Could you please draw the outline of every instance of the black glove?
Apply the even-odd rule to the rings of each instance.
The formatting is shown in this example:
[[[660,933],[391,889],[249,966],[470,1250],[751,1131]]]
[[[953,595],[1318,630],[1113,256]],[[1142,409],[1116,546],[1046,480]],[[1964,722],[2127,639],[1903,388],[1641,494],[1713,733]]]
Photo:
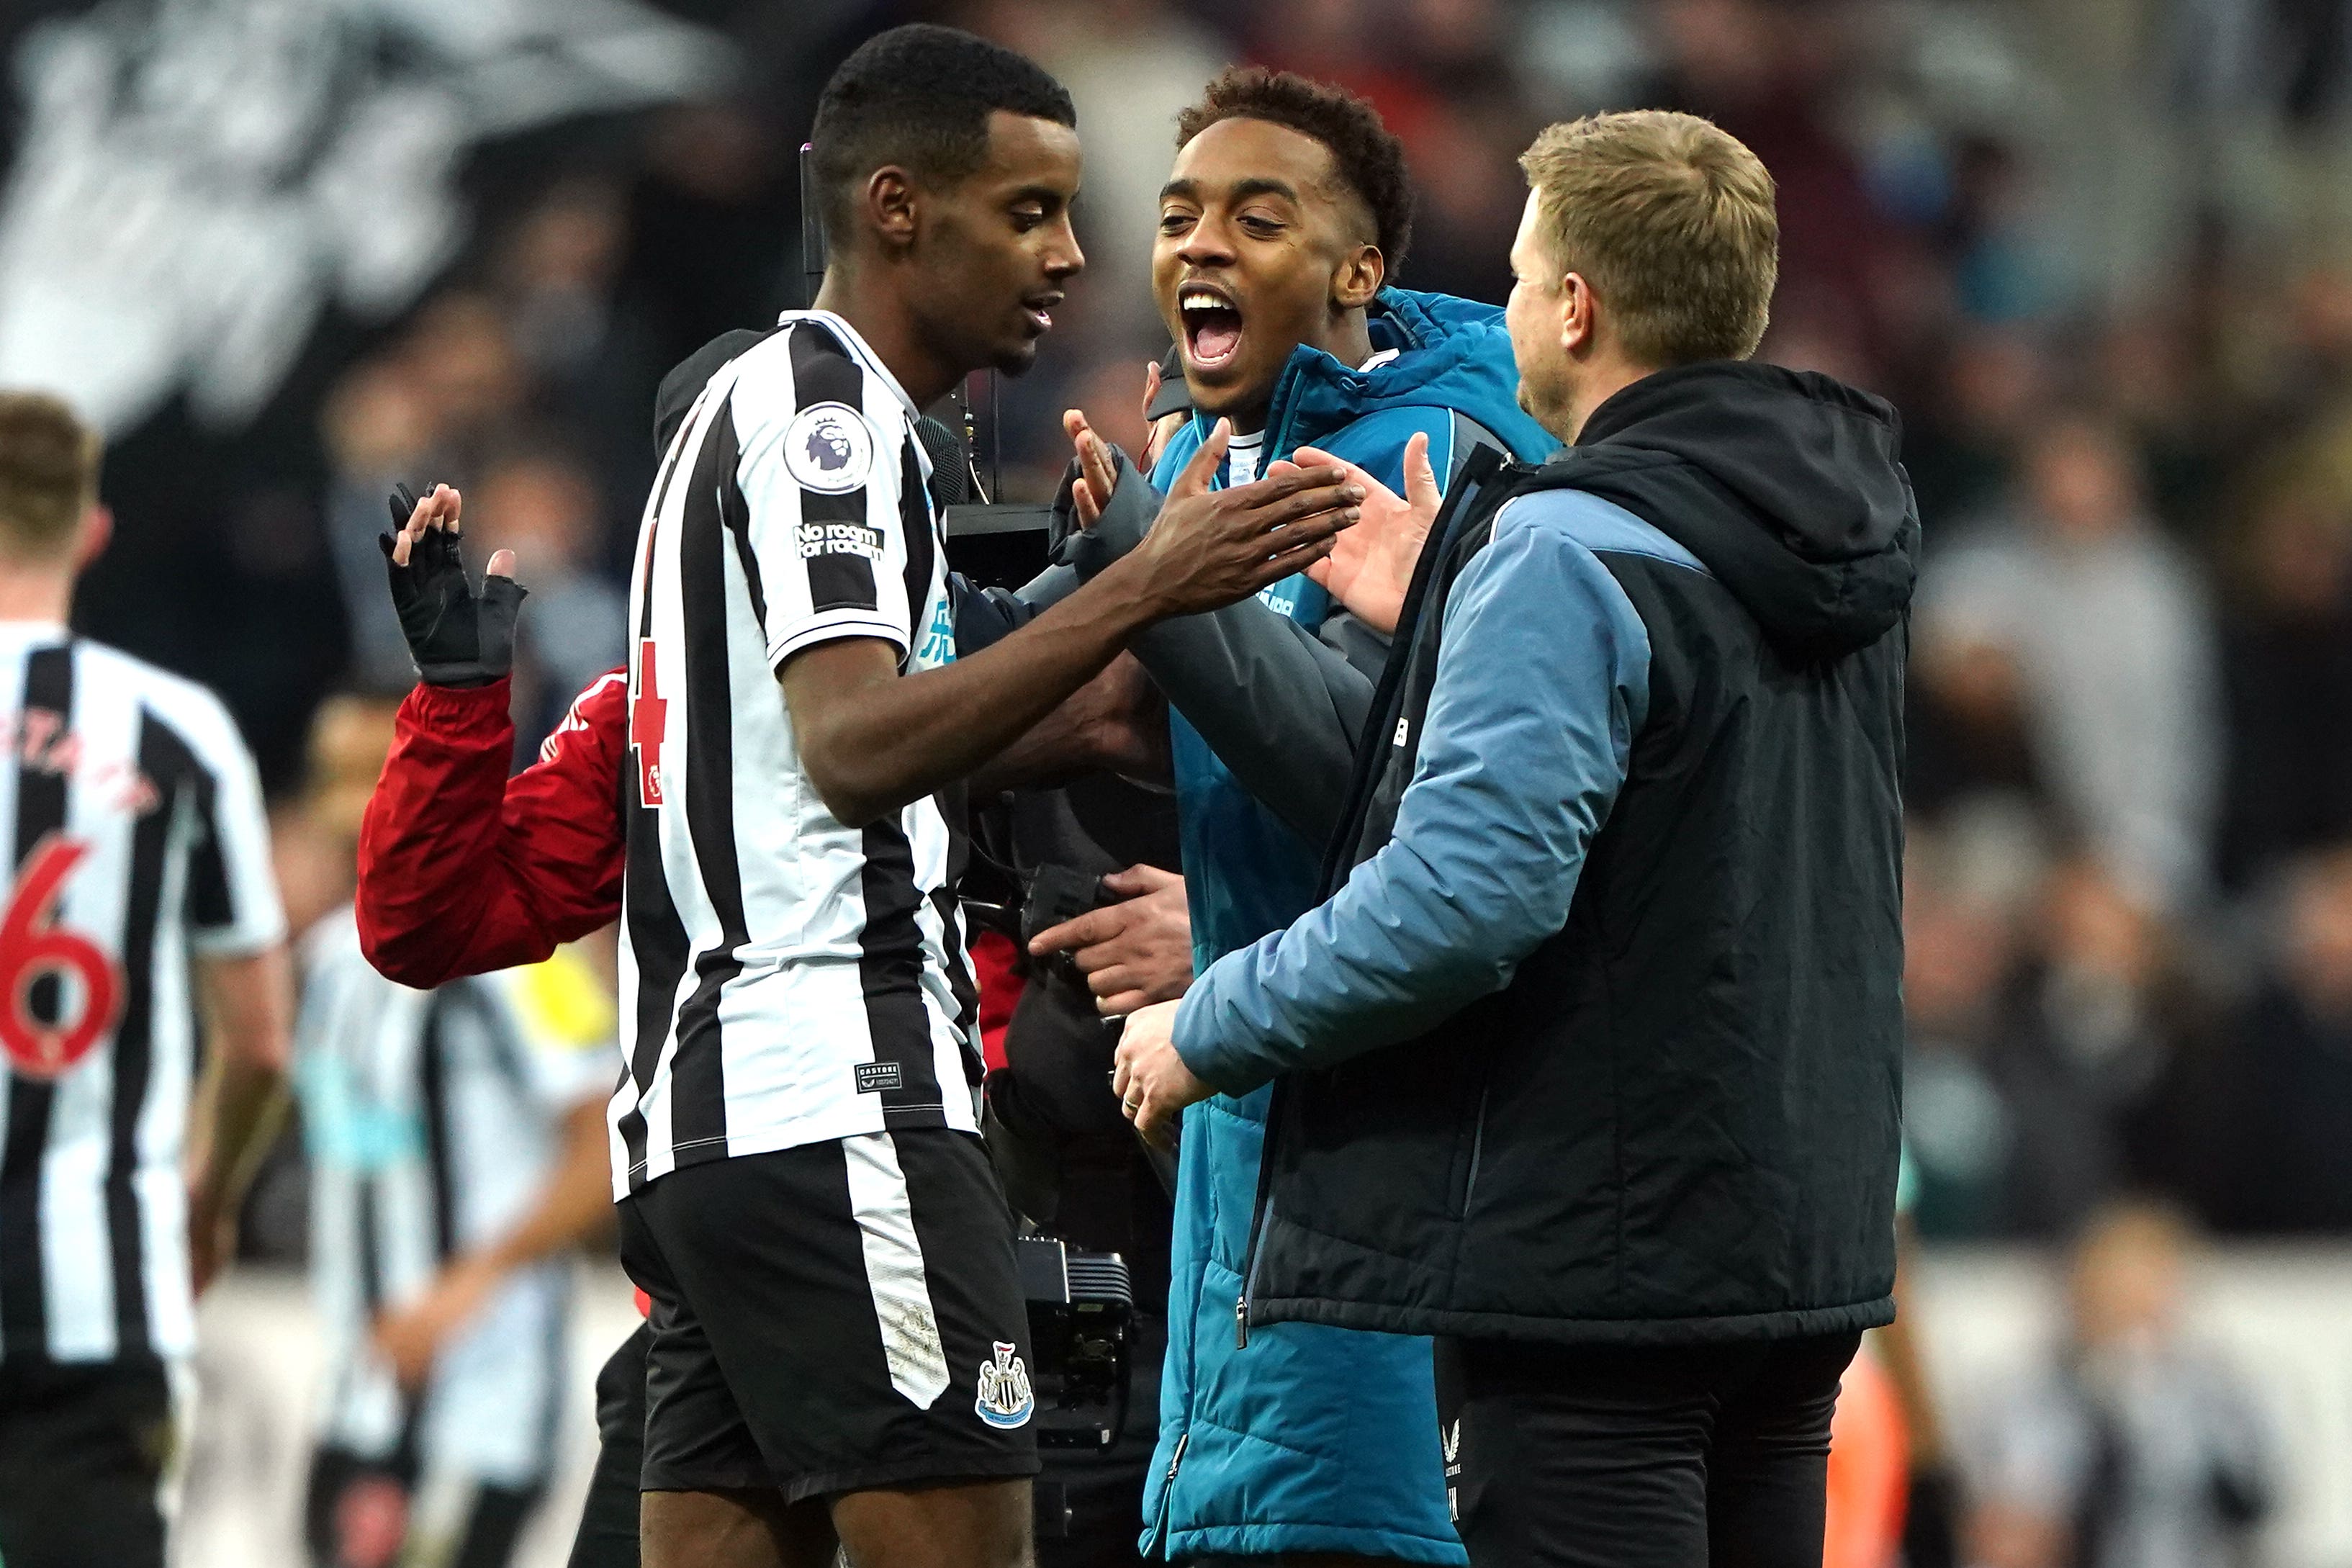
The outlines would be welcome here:
[[[528,592],[509,577],[486,576],[478,595],[465,571],[457,537],[446,530],[426,530],[413,546],[408,566],[394,561],[395,535],[380,535],[394,604],[420,679],[430,685],[459,688],[479,687],[507,677],[511,672],[518,612]],[[388,498],[395,531],[405,527],[419,500],[404,484]]]

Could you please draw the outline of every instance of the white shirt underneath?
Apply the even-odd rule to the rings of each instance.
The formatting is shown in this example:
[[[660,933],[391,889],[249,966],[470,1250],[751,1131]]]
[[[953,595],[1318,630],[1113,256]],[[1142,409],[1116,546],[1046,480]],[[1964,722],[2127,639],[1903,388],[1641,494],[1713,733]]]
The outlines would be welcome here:
[[[1262,429],[1247,435],[1234,435],[1229,437],[1225,484],[1231,488],[1253,482],[1259,476],[1265,432]],[[1399,357],[1399,350],[1388,349],[1374,353],[1359,369],[1360,373],[1368,372]]]
[[[1245,436],[1234,434],[1229,439],[1226,460],[1226,483],[1230,488],[1252,483],[1257,478],[1264,444],[1264,430]]]

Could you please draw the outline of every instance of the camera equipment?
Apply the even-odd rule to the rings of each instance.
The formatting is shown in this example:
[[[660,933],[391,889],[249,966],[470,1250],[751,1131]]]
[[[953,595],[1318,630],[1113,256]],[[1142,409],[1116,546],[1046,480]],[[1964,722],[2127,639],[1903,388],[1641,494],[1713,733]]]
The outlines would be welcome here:
[[[1024,950],[1042,931],[1118,900],[1104,889],[1100,879],[1084,874],[1064,865],[1048,863],[1038,866],[1030,879],[1022,907],[1020,943]],[[1070,952],[1055,952],[1047,963],[1061,978],[1083,989],[1087,984]]]
[[[1129,1362],[1132,1337],[1133,1295],[1127,1265],[1118,1253],[1073,1251],[1058,1239],[1031,1235],[1017,1239],[1018,1262],[1032,1337],[1039,1443],[1051,1447],[1100,1447],[1109,1446],[1125,1424],[1129,1396]]]

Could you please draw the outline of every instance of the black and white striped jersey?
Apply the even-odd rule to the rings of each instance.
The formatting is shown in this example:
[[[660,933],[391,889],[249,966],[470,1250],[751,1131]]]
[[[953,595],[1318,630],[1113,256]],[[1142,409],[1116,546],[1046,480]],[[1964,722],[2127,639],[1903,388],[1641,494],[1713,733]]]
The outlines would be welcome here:
[[[257,776],[231,717],[209,691],[52,625],[0,622],[0,830],[8,834],[14,870],[0,919],[0,1057],[7,1066],[0,1112],[0,1356],[78,1363],[184,1356],[194,1343],[183,1153],[197,1054],[190,955],[247,956],[284,938]]]
[[[902,673],[944,665],[955,653],[942,534],[929,495],[929,459],[913,431],[918,412],[896,380],[847,323],[827,311],[798,312],[712,375],[669,447],[642,522],[631,601],[622,976],[623,1037],[629,1062],[611,1107],[616,1192],[623,1194],[679,1165],[902,1127],[976,1129],[976,1006],[953,900],[963,853],[956,814],[926,798],[863,830],[833,818],[803,772],[776,670],[793,654],[833,639],[876,637],[898,649]]]
[[[603,1100],[612,1085],[613,1005],[583,960],[566,952],[534,966],[454,981],[427,994],[381,977],[364,958],[348,907],[315,926],[302,940],[303,999],[295,1037],[295,1072],[310,1166],[311,1281],[326,1346],[320,1439],[334,1447],[374,1461],[405,1460],[503,1486],[526,1487],[545,1479],[566,1365],[571,1266],[553,1258],[511,1274],[440,1352],[421,1398],[406,1395],[371,1341],[377,1315],[421,1298],[451,1258],[505,1237],[538,1200],[561,1154],[563,1118],[578,1104]]]

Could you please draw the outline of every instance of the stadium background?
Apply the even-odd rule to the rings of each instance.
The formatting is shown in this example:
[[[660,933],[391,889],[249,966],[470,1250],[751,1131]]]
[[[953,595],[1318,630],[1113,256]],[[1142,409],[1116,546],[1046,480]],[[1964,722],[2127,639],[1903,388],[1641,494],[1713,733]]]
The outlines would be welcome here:
[[[237,711],[279,804],[281,868],[298,921],[341,894],[300,811],[304,728],[324,692],[404,676],[373,543],[392,479],[457,480],[534,591],[517,705],[528,731],[619,655],[622,566],[648,473],[650,392],[664,369],[719,330],[764,321],[799,288],[794,150],[824,74],[863,36],[916,14],[971,26],[1035,55],[1073,88],[1088,157],[1083,229],[1091,261],[1034,374],[1003,394],[1004,489],[1042,494],[1064,457],[1054,416],[1072,403],[1131,445],[1144,362],[1164,347],[1143,274],[1175,113],[1222,63],[1248,58],[1345,82],[1375,100],[1410,149],[1422,201],[1404,284],[1499,300],[1522,187],[1513,159],[1542,122],[1595,109],[1655,103],[1707,112],[1751,144],[1780,180],[1785,248],[1768,359],[1830,371],[1895,400],[1929,542],[1913,662],[1908,1112],[1924,1248],[1919,1319],[1962,1467],[1985,1509],[2080,1506],[2033,1493],[2043,1373],[2089,1293],[2062,1289],[2071,1240],[2105,1204],[2153,1194],[2195,1226],[2179,1314],[2149,1328],[2255,1397],[2281,1503],[2256,1550],[2283,1568],[2352,1563],[2352,5],[2336,0],[989,0],[918,7],[833,0],[8,0],[0,6],[0,384],[56,388],[107,426],[118,542],[84,587],[80,628],[214,684]],[[192,1568],[288,1563],[307,1395],[299,1146],[290,1140],[257,1199],[246,1270],[208,1302],[205,1396],[182,1558]],[[586,1373],[627,1321],[615,1278],[593,1268],[573,1442],[587,1441]]]

